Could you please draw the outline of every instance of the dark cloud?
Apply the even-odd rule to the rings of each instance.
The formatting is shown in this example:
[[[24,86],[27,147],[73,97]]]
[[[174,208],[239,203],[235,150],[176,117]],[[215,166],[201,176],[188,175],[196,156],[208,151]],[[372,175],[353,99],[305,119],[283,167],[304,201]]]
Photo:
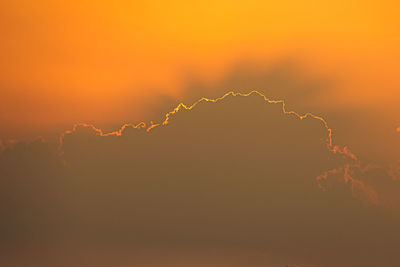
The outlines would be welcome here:
[[[192,103],[202,97],[216,99],[228,91],[232,91],[246,93],[255,90],[272,99],[285,99],[285,102],[289,109],[294,109],[300,113],[305,113],[309,111],[310,102],[330,89],[334,86],[334,80],[330,77],[318,77],[306,75],[304,68],[299,60],[286,58],[268,64],[252,60],[242,60],[235,63],[228,69],[227,73],[215,82],[206,82],[204,78],[193,73],[188,70],[185,76],[185,85],[179,100],[174,99],[165,95],[160,95],[154,101],[154,105],[151,110],[153,111],[153,118],[160,117],[161,120],[165,113],[169,111],[171,106],[176,106],[179,102]]]
[[[201,97],[216,98],[228,91],[247,93],[253,90],[257,90],[269,98],[277,100],[284,99],[289,111],[294,110],[300,113],[305,113],[311,110],[325,118],[334,132],[335,142],[343,146],[345,145],[351,147],[352,151],[365,161],[377,162],[388,165],[395,161],[400,159],[400,139],[396,129],[399,124],[399,109],[395,106],[389,104],[373,106],[360,106],[356,96],[342,96],[349,99],[346,105],[337,103],[331,97],[344,90],[342,87],[346,85],[346,81],[342,81],[335,72],[327,76],[319,76],[315,74],[310,74],[304,61],[294,57],[288,57],[267,63],[250,59],[238,61],[229,68],[226,74],[214,82],[206,82],[204,78],[188,71],[186,78],[186,84],[179,99],[161,95],[153,100],[152,113],[151,119],[158,121],[162,119],[165,113],[169,111],[171,106],[177,106],[179,102],[192,103]],[[360,87],[360,98],[364,92]],[[377,103],[383,100],[377,99]]]
[[[36,255],[43,255],[50,266],[63,262],[70,266],[85,265],[108,266],[113,262],[123,265],[160,266],[177,265],[196,266],[199,262],[211,266],[273,266],[297,263],[307,266],[395,266],[398,259],[396,245],[400,240],[397,228],[399,216],[385,208],[390,201],[381,196],[387,191],[387,185],[397,183],[398,170],[395,166],[388,172],[381,169],[364,168],[348,150],[330,146],[330,132],[324,120],[311,114],[302,117],[292,112],[283,113],[283,103],[266,101],[258,92],[245,96],[230,94],[216,101],[202,100],[193,107],[181,106],[167,115],[167,121],[154,127],[125,125],[121,130],[107,134],[90,125],[80,124],[64,134],[58,147],[41,140],[31,143],[19,143],[4,150],[0,157],[1,194],[1,242],[8,254],[3,257],[5,263],[16,263],[27,266],[43,263],[43,259],[31,259],[28,255],[34,246]],[[20,259],[26,256],[30,261],[16,260],[13,255]],[[76,251],[85,251],[82,256]]]

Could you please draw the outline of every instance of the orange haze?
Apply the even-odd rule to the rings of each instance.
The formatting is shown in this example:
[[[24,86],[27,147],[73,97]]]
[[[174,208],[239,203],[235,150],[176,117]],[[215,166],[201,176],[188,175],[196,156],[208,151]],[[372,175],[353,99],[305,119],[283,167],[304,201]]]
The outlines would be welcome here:
[[[333,90],[328,90],[312,104],[340,109],[344,107],[366,107],[383,111],[395,118],[400,118],[400,110],[396,105],[400,99],[400,69],[398,65],[400,57],[400,40],[398,12],[400,7],[397,1],[286,1],[180,1],[111,1],[99,0],[95,1],[3,0],[0,9],[0,137],[7,138],[26,136],[67,128],[75,122],[88,122],[98,124],[136,122],[147,118],[156,97],[165,95],[177,100],[181,100],[188,76],[194,75],[211,84],[223,78],[232,67],[242,60],[253,60],[269,64],[284,58],[294,58],[299,61],[305,75],[333,79]],[[229,91],[241,88],[223,88]]]

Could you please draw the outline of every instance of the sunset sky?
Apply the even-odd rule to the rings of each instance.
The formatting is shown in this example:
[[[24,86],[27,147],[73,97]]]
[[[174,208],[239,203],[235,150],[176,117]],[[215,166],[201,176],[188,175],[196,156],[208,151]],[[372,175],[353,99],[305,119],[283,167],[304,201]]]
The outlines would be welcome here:
[[[69,266],[184,266],[322,266],[396,266],[400,260],[398,256],[400,210],[400,3],[394,0],[300,1],[290,0],[272,1],[250,0],[193,1],[19,0],[0,0],[0,266]]]
[[[184,93],[189,79],[194,76],[207,84],[215,84],[243,61],[261,63],[267,66],[283,60],[292,60],[300,67],[302,79],[319,78],[329,80],[331,84],[310,105],[328,107],[332,109],[353,108],[378,109],[390,117],[399,118],[400,110],[397,106],[400,96],[400,87],[398,62],[400,58],[400,27],[397,11],[400,5],[395,1],[281,1],[112,1],[88,1],[2,0],[0,11],[0,96],[2,100],[0,111],[0,125],[2,138],[17,138],[44,134],[52,129],[63,130],[78,121],[95,123],[99,125],[118,124],[152,119],[151,110],[158,106],[163,97],[170,97],[180,102],[185,100]],[[221,92],[242,89],[238,88],[220,88]],[[195,98],[204,97],[200,93],[190,92]],[[269,88],[252,88],[268,92]],[[280,97],[266,93],[270,97]]]

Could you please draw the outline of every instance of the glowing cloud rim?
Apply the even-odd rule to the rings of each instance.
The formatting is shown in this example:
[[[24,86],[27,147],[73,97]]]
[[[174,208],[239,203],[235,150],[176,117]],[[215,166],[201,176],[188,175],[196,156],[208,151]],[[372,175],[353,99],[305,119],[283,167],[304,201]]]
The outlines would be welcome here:
[[[160,126],[168,125],[170,117],[178,112],[182,109],[187,110],[191,110],[197,106],[200,102],[209,102],[216,103],[230,96],[238,96],[247,97],[255,94],[261,97],[269,104],[281,104],[283,114],[288,115],[294,115],[301,120],[305,119],[309,117],[321,121],[328,132],[327,146],[330,151],[336,154],[337,153],[345,155],[354,160],[358,158],[345,146],[342,148],[336,145],[333,145],[332,130],[328,125],[325,119],[309,112],[303,115],[301,115],[294,111],[287,111],[285,101],[283,100],[272,100],[268,98],[263,94],[256,90],[254,90],[247,93],[242,93],[231,91],[216,99],[212,99],[203,97],[198,100],[189,106],[181,102],[171,111],[165,115],[165,120],[161,123],[155,123],[151,122],[151,125],[147,127],[145,122],[141,122],[137,124],[128,123],[124,124],[117,130],[106,133],[101,129],[96,127],[92,124],[86,123],[76,123],[71,130],[67,130],[60,135],[59,144],[59,150],[62,155],[62,150],[63,140],[66,135],[76,131],[78,127],[87,127],[93,130],[98,136],[121,136],[126,128],[145,129],[147,133],[154,128]]]

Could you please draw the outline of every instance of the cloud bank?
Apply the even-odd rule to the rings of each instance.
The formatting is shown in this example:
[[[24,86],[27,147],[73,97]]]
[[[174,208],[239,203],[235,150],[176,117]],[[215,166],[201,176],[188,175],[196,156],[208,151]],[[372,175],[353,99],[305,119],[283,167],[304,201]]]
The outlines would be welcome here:
[[[180,105],[166,116],[164,122],[148,126],[142,123],[137,125],[125,125],[118,131],[105,133],[89,124],[78,124],[61,136],[59,146],[40,140],[30,143],[18,143],[5,149],[0,155],[1,236],[4,264],[18,264],[24,266],[64,263],[68,266],[90,265],[105,266],[109,264],[151,266],[196,266],[201,263],[211,266],[275,266],[292,263],[307,266],[395,266],[399,259],[396,246],[400,240],[398,208],[399,168],[396,164],[390,170],[363,164],[346,148],[340,148],[332,144],[332,132],[323,119],[310,113],[303,116],[285,110],[283,101],[270,101],[256,91],[245,95],[232,93],[215,100],[203,99],[190,106]],[[33,246],[40,259],[29,258]]]

